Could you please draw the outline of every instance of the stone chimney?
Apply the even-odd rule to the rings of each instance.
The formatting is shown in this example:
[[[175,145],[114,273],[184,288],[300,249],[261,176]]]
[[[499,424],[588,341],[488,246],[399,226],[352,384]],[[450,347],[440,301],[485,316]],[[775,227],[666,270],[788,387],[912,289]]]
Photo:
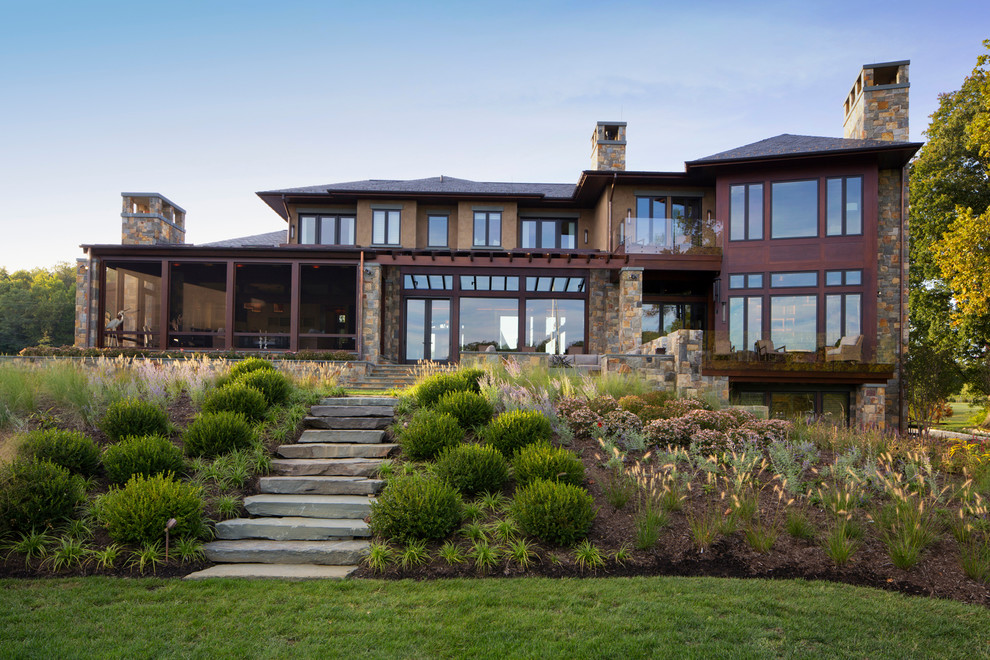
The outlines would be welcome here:
[[[184,227],[185,211],[158,193],[122,193],[122,245],[145,244],[184,244],[185,231]]]
[[[603,171],[625,171],[626,135],[626,122],[597,122],[597,123],[591,140],[592,144],[592,165],[591,169]]]
[[[844,138],[869,139],[891,141],[909,141],[908,109],[909,83],[909,60],[864,65],[844,103]]]

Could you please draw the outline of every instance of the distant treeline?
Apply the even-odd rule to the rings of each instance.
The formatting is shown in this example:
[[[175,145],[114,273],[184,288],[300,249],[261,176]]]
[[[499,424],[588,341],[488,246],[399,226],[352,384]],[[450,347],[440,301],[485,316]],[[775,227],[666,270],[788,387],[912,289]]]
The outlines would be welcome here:
[[[38,268],[10,273],[0,266],[0,354],[15,354],[24,347],[43,345],[59,346],[73,344],[75,289],[75,267],[67,263],[60,263],[51,268]]]

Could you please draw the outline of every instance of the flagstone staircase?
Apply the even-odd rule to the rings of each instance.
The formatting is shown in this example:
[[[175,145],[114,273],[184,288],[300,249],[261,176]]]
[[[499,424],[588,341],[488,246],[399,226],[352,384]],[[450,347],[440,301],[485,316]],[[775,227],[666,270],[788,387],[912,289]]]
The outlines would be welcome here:
[[[385,442],[385,429],[393,420],[395,399],[386,397],[344,397],[325,399],[313,407],[304,421],[306,428],[296,443],[279,447],[272,463],[272,474],[259,480],[260,494],[246,497],[243,504],[251,517],[222,521],[216,525],[216,541],[204,545],[205,556],[217,565],[189,575],[185,579],[221,577],[304,579],[344,578],[354,572],[367,552],[371,534],[365,519],[370,513],[370,505],[384,483],[376,478],[381,461],[396,449],[397,445]]]
[[[393,388],[402,389],[410,387],[416,383],[416,365],[395,364],[381,362],[370,366],[366,374],[350,382],[343,383],[348,389],[363,390],[387,390]]]

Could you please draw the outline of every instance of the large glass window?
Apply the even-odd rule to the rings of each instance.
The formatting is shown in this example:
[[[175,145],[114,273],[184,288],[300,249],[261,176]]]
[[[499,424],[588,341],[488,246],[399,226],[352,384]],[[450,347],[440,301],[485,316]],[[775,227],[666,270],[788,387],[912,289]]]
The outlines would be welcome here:
[[[701,246],[702,240],[701,199],[691,197],[664,197],[637,197],[636,203],[637,211],[634,242],[640,246],[662,248],[674,251],[686,251],[695,246]]]
[[[784,345],[787,351],[815,351],[817,347],[816,335],[817,327],[817,296],[813,295],[804,296],[771,296],[770,313],[770,338],[778,349]]]
[[[526,303],[526,346],[541,352],[552,354],[565,354],[568,348],[576,344],[583,346],[584,338],[584,328],[585,304],[583,300],[567,299],[528,299]]]
[[[836,270],[834,271],[826,271],[826,286],[860,286],[862,283],[862,270],[848,270],[846,271]]]
[[[355,216],[325,215],[300,215],[299,220],[300,230],[299,234],[300,244],[349,245],[355,245]]]
[[[704,329],[706,322],[706,307],[704,303],[675,303],[642,303],[642,342],[646,343],[680,329]]]
[[[525,249],[575,249],[577,245],[577,220],[531,219],[523,219],[520,223],[520,246]]]
[[[644,246],[667,246],[667,197],[637,197],[637,214],[635,232],[635,243]]]
[[[376,245],[400,245],[400,218],[401,214],[399,210],[373,210],[372,243]]]
[[[754,273],[752,274],[731,274],[729,277],[729,289],[759,288],[763,288],[763,275],[760,273]]]
[[[427,243],[428,247],[448,247],[448,216],[444,215],[428,215],[428,238]]]
[[[223,348],[225,344],[226,312],[226,291],[227,269],[226,263],[192,263],[171,263],[169,302],[168,346],[178,348]]]
[[[826,337],[825,341],[828,346],[834,346],[844,336],[853,336],[861,334],[861,294],[831,294],[826,296]]]
[[[161,327],[161,262],[107,262],[106,275],[104,329],[104,346],[141,347],[158,346]]]
[[[763,184],[746,184],[730,186],[730,240],[759,240],[763,238]]]
[[[862,234],[862,222],[863,194],[862,177],[856,176],[852,177],[833,178],[827,180],[826,221],[826,235],[855,235]]]
[[[317,350],[354,350],[356,334],[356,310],[357,274],[355,266],[301,265],[300,271],[299,348]]]
[[[771,194],[771,238],[817,237],[818,233],[818,180],[807,180],[805,181],[778,182],[772,183]]]
[[[474,211],[474,220],[473,243],[474,247],[499,247],[501,244],[501,228],[502,216],[501,212],[479,211]]]
[[[697,198],[679,198],[675,197],[670,199],[671,215],[672,248],[682,251],[686,251],[692,247],[700,246],[702,241],[701,206],[701,200]]]
[[[498,351],[519,350],[519,300],[515,298],[477,298],[461,297],[459,303],[460,351],[477,351],[489,345],[497,345]]]
[[[235,324],[235,344],[237,348],[275,349],[288,350],[291,314],[291,266],[267,264],[235,264],[234,314]]]
[[[750,351],[755,350],[755,343],[762,338],[762,296],[750,296],[746,297],[729,297],[729,337],[732,350],[739,351]]]

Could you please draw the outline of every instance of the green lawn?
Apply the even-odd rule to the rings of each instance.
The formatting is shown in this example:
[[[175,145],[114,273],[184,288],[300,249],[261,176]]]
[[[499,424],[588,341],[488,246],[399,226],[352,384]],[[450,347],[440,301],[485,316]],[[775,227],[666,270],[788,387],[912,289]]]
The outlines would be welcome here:
[[[987,657],[990,652],[990,609],[828,583],[700,578],[630,578],[559,580],[533,578],[411,582],[360,581],[307,583],[218,581],[192,583],[172,580],[87,578],[77,579],[0,581],[0,657],[293,657],[631,658],[636,657]]]
[[[936,428],[949,431],[962,431],[973,426],[969,421],[973,415],[981,410],[983,406],[974,405],[964,402],[950,401],[950,405],[954,414],[943,420]]]

